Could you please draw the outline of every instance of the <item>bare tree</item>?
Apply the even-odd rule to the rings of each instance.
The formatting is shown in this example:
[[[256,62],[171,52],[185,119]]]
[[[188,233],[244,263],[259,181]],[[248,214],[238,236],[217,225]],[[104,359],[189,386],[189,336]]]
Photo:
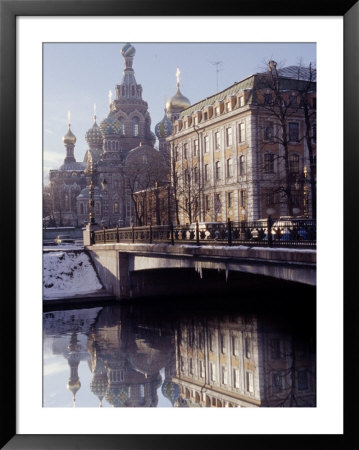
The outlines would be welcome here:
[[[261,111],[266,113],[267,118],[262,126],[262,146],[280,147],[281,151],[266,154],[261,171],[265,173],[273,172],[274,176],[263,185],[268,197],[267,204],[285,203],[288,215],[293,216],[294,208],[303,204],[303,187],[306,182],[306,173],[301,171],[297,155],[293,154],[290,148],[293,143],[300,143],[306,141],[308,148],[310,163],[310,177],[315,176],[315,170],[313,176],[314,160],[314,153],[312,143],[312,125],[315,120],[315,111],[309,111],[309,105],[312,101],[311,99],[315,85],[313,78],[303,80],[303,70],[298,70],[297,78],[289,78],[280,75],[280,71],[275,61],[268,61],[268,71],[260,75],[257,87],[257,97],[256,102]],[[305,124],[304,128],[305,132],[301,134],[298,120],[304,119]],[[311,188],[315,197],[315,182],[313,181]],[[274,174],[273,165],[277,165],[278,171]],[[306,69],[305,73],[310,72]]]
[[[148,146],[140,146],[131,156],[127,158],[125,168],[125,178],[126,188],[132,200],[135,214],[136,223],[141,226],[147,223],[148,217],[151,213],[153,209],[155,209],[156,218],[155,222],[158,222],[159,213],[157,204],[154,208],[150,204],[154,201],[156,202],[156,196],[153,189],[167,182],[167,169],[158,151]]]
[[[201,194],[200,183],[200,172],[198,159],[192,155],[185,147],[177,150],[183,152],[183,156],[181,159],[181,163],[177,163],[178,159],[176,154],[174,160],[173,175],[172,179],[177,210],[177,219],[179,223],[179,214],[181,213],[187,223],[192,223],[199,219],[200,215],[200,198]]]

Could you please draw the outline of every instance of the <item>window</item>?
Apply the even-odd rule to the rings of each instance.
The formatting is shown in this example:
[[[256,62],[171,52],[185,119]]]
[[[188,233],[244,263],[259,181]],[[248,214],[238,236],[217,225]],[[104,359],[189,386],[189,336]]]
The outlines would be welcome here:
[[[80,214],[84,214],[84,207],[83,203],[80,203],[79,207],[80,205]]]
[[[220,148],[220,132],[215,132],[214,137],[215,150],[219,150]]]
[[[215,335],[212,333],[210,333],[209,339],[209,343],[210,351],[212,351],[213,353],[215,346]]]
[[[239,354],[239,340],[238,336],[232,336],[232,352],[233,356],[238,356]]]
[[[264,131],[264,139],[268,141],[273,141],[274,133],[274,126],[272,122],[268,122],[270,123],[265,124]]]
[[[239,369],[235,369],[237,368],[233,369],[233,385],[235,388],[239,388],[240,386],[240,378]]]
[[[181,372],[184,372],[185,368],[184,358],[181,356],[180,359],[180,368]]]
[[[215,364],[211,362],[210,365],[210,377],[211,381],[216,381],[216,375],[215,368]]]
[[[194,170],[194,182],[197,183],[198,183],[199,178],[198,175],[198,167],[195,167]]]
[[[289,157],[289,170],[291,175],[295,175],[299,174],[299,155],[293,154],[292,153]]]
[[[239,105],[240,107],[244,106],[244,102],[245,104],[244,100],[244,96],[241,96],[239,99]]]
[[[226,336],[222,334],[221,333],[220,337],[221,353],[224,354],[226,353]]]
[[[276,359],[280,359],[281,355],[280,346],[280,340],[277,338],[270,340],[270,351],[271,359],[276,360]]]
[[[232,128],[230,127],[228,128],[226,128],[226,147],[228,147],[232,146]]]
[[[188,153],[188,146],[186,142],[183,146],[183,158],[186,159],[187,159]]]
[[[295,122],[289,122],[289,140],[293,142],[298,142],[299,140],[299,123]]]
[[[205,373],[204,362],[205,361],[201,360],[199,362],[199,367],[200,377],[203,378],[205,377]]]
[[[227,195],[227,204],[228,208],[231,208],[233,205],[233,194],[232,192],[228,192]]]
[[[244,176],[245,174],[245,155],[241,155],[239,158],[239,174],[240,176]]]
[[[205,164],[204,167],[204,176],[205,182],[208,182],[209,178],[209,173],[208,164]]]
[[[307,370],[302,370],[298,371],[298,390],[302,391],[303,390],[307,390],[309,386],[308,383],[308,375]]]
[[[139,121],[137,117],[134,117],[132,121],[133,135],[134,136],[138,136],[139,134]]]
[[[220,197],[220,194],[215,194],[215,212],[216,214],[220,214],[222,209],[222,205]]]
[[[294,93],[292,93],[289,98],[289,105],[293,107],[296,107],[297,105],[297,95]]]
[[[221,372],[222,384],[226,385],[228,381],[227,372],[227,367],[223,366],[222,365]]]
[[[283,388],[283,378],[282,374],[278,373],[274,373],[273,375],[272,373],[272,386],[275,391],[281,391]]]
[[[274,173],[274,154],[270,153],[266,153],[264,156],[264,173],[268,174],[270,173]]]
[[[245,192],[246,191],[242,190],[240,192],[240,205],[243,209],[245,206]]]
[[[221,165],[220,161],[216,161],[215,166],[215,176],[216,180],[220,180],[221,178]]]
[[[208,153],[209,151],[209,136],[204,136],[204,153]]]
[[[208,118],[208,113],[206,112],[204,112],[204,120],[207,120]]]
[[[210,199],[208,195],[206,195],[205,198],[205,205],[206,211],[209,211],[210,209]]]
[[[248,337],[246,337],[245,340],[245,354],[246,358],[250,359],[251,357],[251,339]]]
[[[245,141],[245,123],[240,123],[238,129],[238,142],[240,143],[244,143]]]
[[[272,105],[273,101],[273,98],[271,93],[265,93],[264,96],[264,104],[267,105]]]
[[[274,197],[274,193],[270,192],[267,192],[265,195],[265,203],[267,207],[270,207],[274,205],[275,204]]]
[[[119,185],[119,184],[118,180],[114,180],[113,183],[113,187],[114,189],[118,189]]]
[[[227,165],[227,177],[232,177],[233,175],[233,162],[232,158],[228,158],[226,163]]]
[[[174,150],[174,153],[175,161],[178,161],[179,154],[178,147],[177,145]]]
[[[191,357],[189,360],[189,368],[190,374],[193,374],[194,372],[193,364],[193,360]]]
[[[252,372],[246,372],[246,388],[247,392],[252,393],[253,393],[253,376]]]
[[[113,211],[116,215],[119,211],[119,204],[118,202],[114,202],[113,209]]]
[[[198,152],[198,139],[195,139],[193,143],[194,144],[193,151],[193,156],[197,156]]]

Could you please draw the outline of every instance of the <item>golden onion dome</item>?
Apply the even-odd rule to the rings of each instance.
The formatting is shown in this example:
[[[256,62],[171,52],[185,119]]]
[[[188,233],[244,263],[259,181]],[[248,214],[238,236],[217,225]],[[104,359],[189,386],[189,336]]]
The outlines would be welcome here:
[[[179,85],[177,85],[177,91],[175,95],[166,103],[166,108],[167,112],[172,113],[180,112],[185,109],[189,107],[191,104],[188,98],[183,95],[180,90]]]
[[[67,133],[63,136],[63,142],[66,144],[75,144],[76,142],[76,137],[72,132],[69,124]]]

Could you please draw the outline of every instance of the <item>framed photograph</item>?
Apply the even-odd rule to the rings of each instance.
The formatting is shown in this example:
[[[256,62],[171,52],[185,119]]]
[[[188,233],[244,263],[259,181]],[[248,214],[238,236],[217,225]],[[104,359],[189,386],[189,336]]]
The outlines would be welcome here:
[[[329,6],[323,3],[292,5],[285,2],[224,4],[219,13],[218,5],[185,3],[169,5],[161,1],[34,1],[0,0],[1,99],[0,104],[1,179],[6,207],[3,212],[4,261],[2,273],[4,282],[2,339],[3,345],[3,420],[1,428],[1,444],[4,449],[41,448],[125,449],[210,448],[244,445],[306,448],[348,448],[354,425],[354,416],[345,413],[351,402],[357,347],[353,346],[355,303],[344,299],[344,285],[348,292],[355,292],[354,255],[357,240],[353,225],[356,221],[356,186],[358,126],[358,69],[359,7],[355,0]],[[121,80],[121,61],[130,70],[137,47],[145,60],[138,82],[144,84],[148,75],[148,86],[163,77],[163,93],[158,90],[145,95],[153,118],[151,128],[160,130],[164,105],[167,112],[183,75],[175,48],[181,49],[181,58],[193,71],[203,63],[194,59],[206,48],[226,48],[226,54],[208,52],[206,73],[213,83],[213,94],[247,77],[238,72],[222,73],[222,59],[241,58],[241,65],[253,73],[265,63],[262,57],[254,71],[249,63],[251,49],[240,55],[238,44],[269,47],[265,55],[273,64],[278,46],[302,49],[309,47],[316,62],[318,103],[318,152],[317,253],[315,402],[290,407],[285,403],[262,408],[233,408],[229,406],[245,406],[245,402],[232,405],[230,401],[207,404],[201,389],[197,401],[187,402],[185,383],[183,389],[184,408],[160,407],[149,409],[150,403],[126,404],[127,408],[112,408],[123,393],[112,393],[117,399],[100,396],[100,408],[86,401],[76,403],[76,392],[82,387],[72,372],[67,384],[74,397],[66,400],[51,386],[44,384],[43,274],[43,185],[55,160],[60,167],[63,156],[58,153],[47,124],[48,111],[56,111],[57,133],[63,126],[65,136],[56,136],[69,163],[73,158],[74,130],[71,119],[81,114],[92,104],[87,116],[78,121],[80,134],[85,136],[86,124],[93,115],[106,116],[108,103],[112,109],[112,88],[121,97],[121,86],[107,86],[108,80]],[[95,105],[89,90],[93,87],[92,72],[112,74],[102,78],[105,101]],[[184,102],[200,91],[193,104],[208,97],[193,75],[186,81],[191,97],[183,87],[180,100]],[[229,375],[236,386],[238,373],[231,367],[230,373],[218,372],[223,384]],[[270,386],[280,388],[283,379],[272,372]],[[53,359],[45,372],[64,370]],[[299,310],[302,327],[309,327],[310,318]],[[245,382],[249,392],[254,382],[248,368]],[[226,194],[225,200],[227,217],[233,199]],[[163,394],[161,406],[170,406],[171,398]],[[143,372],[146,379],[151,377],[151,362]],[[227,159],[223,169],[227,175],[233,170]],[[134,137],[140,128],[134,121],[131,129]],[[249,356],[253,349],[249,341],[244,345]],[[235,354],[235,335],[228,344]],[[237,220],[246,218],[243,206]],[[152,48],[154,60],[148,56],[147,46]],[[225,134],[222,142],[229,142],[233,136]],[[105,45],[110,57],[100,53]],[[66,342],[67,349],[79,342]],[[164,45],[172,49],[160,54]],[[297,379],[305,389],[307,381]],[[220,408],[193,408],[200,405]],[[57,221],[65,220],[60,211]]]

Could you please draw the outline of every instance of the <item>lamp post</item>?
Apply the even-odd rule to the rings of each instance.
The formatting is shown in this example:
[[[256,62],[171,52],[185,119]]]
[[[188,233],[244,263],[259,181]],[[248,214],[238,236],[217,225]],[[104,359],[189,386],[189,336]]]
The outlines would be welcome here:
[[[95,177],[99,174],[98,170],[94,166],[92,158],[91,160],[89,169],[85,171],[85,173],[89,174],[91,179],[89,187],[89,221],[90,225],[94,225],[96,224],[94,207],[95,205],[94,197],[95,185]],[[107,189],[107,184],[108,184],[106,179],[102,179],[101,186],[104,191],[108,190]]]

